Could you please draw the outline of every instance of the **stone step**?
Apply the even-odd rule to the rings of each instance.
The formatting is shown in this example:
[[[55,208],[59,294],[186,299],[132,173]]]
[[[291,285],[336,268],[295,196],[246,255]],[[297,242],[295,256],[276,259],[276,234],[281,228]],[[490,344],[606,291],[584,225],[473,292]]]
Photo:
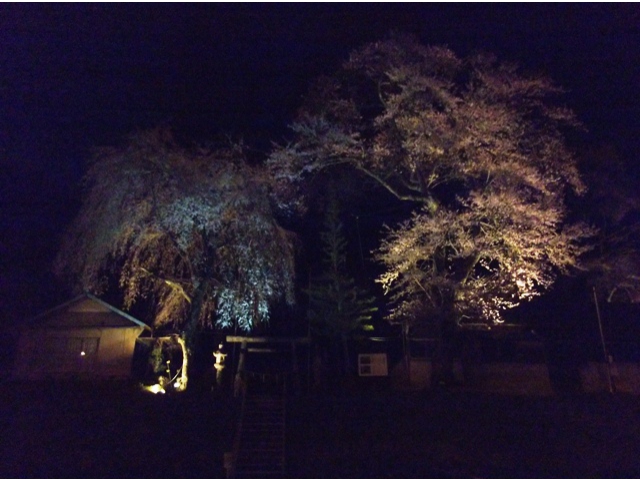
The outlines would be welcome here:
[[[236,457],[235,472],[236,478],[283,478],[285,470],[285,410],[283,398],[265,395],[249,395],[245,399],[237,453]]]

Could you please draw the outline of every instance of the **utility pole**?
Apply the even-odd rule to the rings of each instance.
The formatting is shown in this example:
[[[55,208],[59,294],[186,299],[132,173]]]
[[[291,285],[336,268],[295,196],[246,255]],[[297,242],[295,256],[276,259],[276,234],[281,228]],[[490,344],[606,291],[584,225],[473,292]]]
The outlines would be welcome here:
[[[611,366],[612,358],[609,354],[607,350],[603,332],[603,330],[601,318],[598,301],[595,287],[593,287],[593,294],[596,310],[599,328],[600,337],[604,356],[607,368],[607,376],[609,392],[613,394],[613,385],[611,371]]]

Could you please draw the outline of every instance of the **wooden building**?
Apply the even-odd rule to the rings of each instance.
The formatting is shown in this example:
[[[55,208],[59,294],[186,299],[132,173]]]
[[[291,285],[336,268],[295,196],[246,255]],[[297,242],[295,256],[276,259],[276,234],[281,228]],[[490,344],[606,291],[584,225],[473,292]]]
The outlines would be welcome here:
[[[125,378],[131,375],[132,360],[136,341],[143,331],[151,331],[150,327],[128,314],[86,292],[68,302],[37,316],[28,322],[20,331],[17,347],[14,377],[18,379],[37,379],[71,377],[90,379],[95,378]]]

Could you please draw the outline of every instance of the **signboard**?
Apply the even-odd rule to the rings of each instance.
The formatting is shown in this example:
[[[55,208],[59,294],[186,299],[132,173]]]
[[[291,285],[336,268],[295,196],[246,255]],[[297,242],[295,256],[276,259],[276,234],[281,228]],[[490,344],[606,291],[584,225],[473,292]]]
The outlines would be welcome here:
[[[358,354],[358,370],[359,376],[388,376],[387,355],[383,353],[381,354]]]

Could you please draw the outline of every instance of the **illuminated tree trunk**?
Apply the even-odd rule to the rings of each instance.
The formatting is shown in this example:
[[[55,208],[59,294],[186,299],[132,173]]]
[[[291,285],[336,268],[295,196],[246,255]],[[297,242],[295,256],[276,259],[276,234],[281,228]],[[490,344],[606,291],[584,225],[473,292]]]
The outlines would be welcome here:
[[[196,331],[202,309],[202,305],[207,287],[207,285],[204,281],[197,286],[191,305],[191,309],[188,322],[184,330],[177,340],[182,350],[183,359],[180,379],[176,383],[176,391],[186,391],[188,383],[188,372],[189,356],[191,355],[195,343]]]
[[[188,366],[189,352],[185,340],[182,336],[177,336],[177,343],[181,346],[182,352],[182,364],[181,375],[175,386],[176,391],[182,391],[186,390],[188,381]]]

